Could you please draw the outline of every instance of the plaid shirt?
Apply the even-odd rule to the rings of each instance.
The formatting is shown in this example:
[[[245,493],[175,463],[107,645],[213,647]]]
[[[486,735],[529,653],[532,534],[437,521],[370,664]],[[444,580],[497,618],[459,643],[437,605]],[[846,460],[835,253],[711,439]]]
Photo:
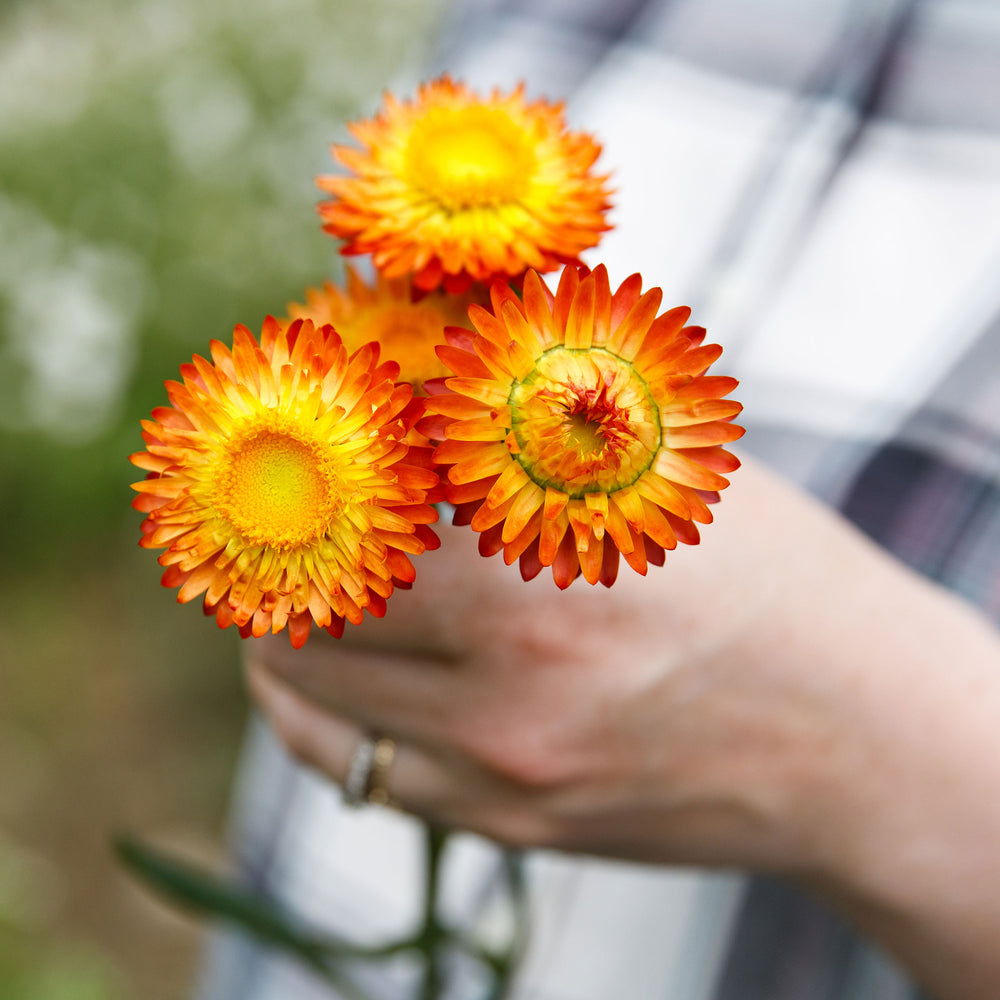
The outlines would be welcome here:
[[[529,93],[567,99],[571,122],[597,135],[617,187],[614,227],[590,262],[605,261],[615,283],[636,270],[665,290],[665,304],[685,302],[726,348],[725,371],[740,377],[747,450],[826,500],[907,563],[1000,618],[1000,5],[993,0],[722,0],[472,0],[451,16],[439,66],[483,88],[526,80]],[[541,854],[530,858],[533,937],[514,996],[527,1000],[906,1000],[919,995],[902,972],[825,908],[782,883],[736,874],[657,868]],[[235,818],[236,853],[250,880],[311,921],[372,943],[405,930],[419,906],[419,841],[413,821],[379,810],[344,813],[333,787],[294,766],[260,725],[252,727]],[[211,950],[201,993],[203,1000],[263,1000],[330,996],[304,971],[236,936],[219,935]],[[481,924],[504,919],[495,906],[496,853],[470,836],[459,841],[448,860],[446,907],[453,918]],[[372,973],[378,996],[400,996],[410,969]],[[450,997],[473,996],[472,984],[458,983]]]

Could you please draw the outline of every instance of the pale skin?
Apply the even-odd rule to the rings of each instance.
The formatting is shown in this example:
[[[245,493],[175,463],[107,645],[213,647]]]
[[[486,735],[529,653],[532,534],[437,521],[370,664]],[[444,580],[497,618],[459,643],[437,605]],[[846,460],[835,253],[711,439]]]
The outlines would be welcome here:
[[[250,690],[279,736],[299,759],[341,782],[352,752],[368,730],[393,735],[399,746],[388,788],[403,808],[433,821],[480,832],[503,842],[661,863],[745,867],[788,877],[825,896],[905,963],[941,1000],[985,1000],[1000,989],[1000,636],[979,613],[891,559],[833,513],[757,466],[749,463],[736,473],[700,546],[668,551],[666,565],[640,577],[624,565],[614,588],[591,587],[581,579],[561,593],[545,573],[527,585],[500,557],[481,559],[471,529],[441,526],[442,549],[417,557],[417,585],[392,597],[386,618],[348,628],[342,641],[316,634],[297,652],[281,636],[251,642],[248,669]]]

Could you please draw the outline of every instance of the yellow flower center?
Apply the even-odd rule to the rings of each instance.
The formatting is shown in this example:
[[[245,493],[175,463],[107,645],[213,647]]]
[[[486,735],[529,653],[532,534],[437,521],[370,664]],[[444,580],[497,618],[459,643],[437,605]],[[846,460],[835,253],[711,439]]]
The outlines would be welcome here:
[[[476,206],[495,205],[516,200],[525,189],[536,163],[529,135],[502,110],[480,106],[457,109],[434,108],[415,124],[408,141],[406,157],[410,182],[447,209],[452,211]]]
[[[291,549],[308,543],[325,533],[331,521],[343,507],[344,484],[336,472],[333,457],[324,443],[308,436],[295,426],[276,416],[255,421],[227,441],[214,475],[214,503],[217,510],[243,538],[252,544],[281,549]]]
[[[576,498],[592,492],[613,492],[632,484],[650,466],[660,446],[661,432],[658,408],[645,383],[629,363],[602,348],[580,350],[557,347],[542,354],[531,373],[513,385],[509,399],[515,439],[520,450],[516,457],[529,476],[541,487],[551,486]]]

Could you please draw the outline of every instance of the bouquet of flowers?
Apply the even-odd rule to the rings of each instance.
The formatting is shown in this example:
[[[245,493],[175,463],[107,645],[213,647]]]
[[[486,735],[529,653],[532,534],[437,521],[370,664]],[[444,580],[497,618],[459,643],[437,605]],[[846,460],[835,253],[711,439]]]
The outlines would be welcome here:
[[[319,179],[323,228],[342,241],[341,254],[370,257],[372,278],[350,267],[342,287],[327,281],[254,333],[237,325],[230,347],[217,339],[166,385],[169,402],[142,424],[146,448],[130,459],[146,472],[133,505],[145,514],[141,546],[161,550],[162,583],[246,637],[286,631],[294,648],[305,644],[313,624],[337,637],[368,615],[381,618],[395,589],[419,586],[418,556],[439,544],[433,528],[440,507],[478,534],[479,554],[516,562],[525,581],[547,570],[562,590],[578,579],[613,586],[622,561],[642,575],[679,543],[694,544],[738,461],[723,447],[740,436],[734,378],[706,374],[721,352],[681,307],[660,311],[662,295],[633,274],[614,288],[603,264],[588,270],[579,259],[608,230],[609,182],[595,167],[601,148],[589,134],[568,130],[561,104],[526,98],[523,88],[482,96],[446,76],[422,86],[410,102],[387,95],[376,117],[350,126],[358,145],[333,147],[343,171]],[[241,922],[256,934],[295,951],[348,992],[337,960],[359,953],[338,942],[312,940],[237,887],[206,878],[127,840],[121,852],[135,866],[187,903]],[[432,901],[443,833],[429,832],[427,921],[417,936],[378,950],[380,955],[413,949],[428,957],[423,996],[437,996],[434,955],[442,947],[465,948],[493,971],[495,995],[501,994],[515,956],[484,951],[437,922]],[[376,797],[369,760],[350,797]],[[561,270],[553,291],[539,275]]]

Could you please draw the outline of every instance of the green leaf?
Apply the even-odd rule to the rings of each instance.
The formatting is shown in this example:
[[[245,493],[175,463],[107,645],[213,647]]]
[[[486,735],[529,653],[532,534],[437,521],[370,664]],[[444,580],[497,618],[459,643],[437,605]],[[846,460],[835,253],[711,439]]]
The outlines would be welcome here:
[[[193,912],[233,922],[260,939],[295,954],[317,971],[329,978],[328,943],[307,936],[289,922],[268,899],[233,882],[221,879],[209,872],[179,861],[124,834],[115,838],[114,845],[119,858],[139,877],[156,890]]]

